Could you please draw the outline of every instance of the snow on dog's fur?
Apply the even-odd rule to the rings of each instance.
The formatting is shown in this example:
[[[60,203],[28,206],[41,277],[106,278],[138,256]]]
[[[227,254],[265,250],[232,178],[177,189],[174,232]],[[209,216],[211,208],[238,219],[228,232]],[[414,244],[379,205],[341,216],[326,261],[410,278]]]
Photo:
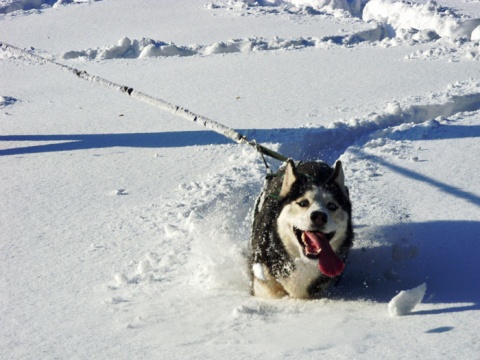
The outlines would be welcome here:
[[[298,298],[317,298],[325,295],[325,291],[331,283],[339,280],[344,269],[344,264],[353,240],[351,217],[351,205],[347,188],[344,183],[344,176],[341,162],[337,161],[333,168],[322,162],[309,162],[296,164],[290,159],[278,174],[268,176],[262,193],[256,203],[250,246],[251,291],[254,296],[276,298],[287,296]]]

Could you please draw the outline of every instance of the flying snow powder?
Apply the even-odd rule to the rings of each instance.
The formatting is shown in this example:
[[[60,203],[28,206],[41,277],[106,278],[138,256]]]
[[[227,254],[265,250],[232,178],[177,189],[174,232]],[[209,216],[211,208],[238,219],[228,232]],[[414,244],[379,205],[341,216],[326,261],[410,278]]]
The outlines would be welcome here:
[[[388,311],[391,316],[402,316],[410,313],[414,309],[417,304],[421,303],[425,293],[426,289],[426,283],[424,283],[419,286],[409,290],[402,291],[394,297],[391,300],[388,305]]]

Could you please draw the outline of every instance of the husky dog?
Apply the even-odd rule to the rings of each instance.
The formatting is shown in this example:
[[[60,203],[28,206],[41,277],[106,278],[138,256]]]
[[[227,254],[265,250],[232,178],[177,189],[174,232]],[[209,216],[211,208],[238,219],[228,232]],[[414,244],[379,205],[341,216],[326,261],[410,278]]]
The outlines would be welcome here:
[[[262,193],[256,203],[250,245],[251,290],[253,295],[261,297],[276,298],[287,296],[295,298],[318,298],[324,296],[326,289],[330,284],[339,280],[344,268],[344,264],[353,240],[351,217],[351,206],[348,190],[344,183],[344,175],[341,162],[337,161],[333,168],[322,162],[309,162],[296,164],[289,159],[286,164],[277,174],[268,176]]]

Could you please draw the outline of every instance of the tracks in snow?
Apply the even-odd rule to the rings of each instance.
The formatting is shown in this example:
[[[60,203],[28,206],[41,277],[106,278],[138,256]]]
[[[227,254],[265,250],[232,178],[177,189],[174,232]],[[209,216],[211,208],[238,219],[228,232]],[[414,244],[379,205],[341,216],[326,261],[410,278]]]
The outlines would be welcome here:
[[[264,169],[259,157],[248,148],[230,145],[228,159],[215,167],[214,172],[201,177],[199,181],[181,184],[175,198],[163,205],[156,205],[155,212],[148,208],[140,215],[131,217],[137,221],[135,227],[145,227],[148,234],[151,226],[155,223],[155,243],[142,259],[132,263],[130,268],[116,274],[109,287],[109,299],[104,302],[124,313],[131,319],[137,297],[158,296],[163,293],[178,290],[179,286],[186,286],[199,291],[209,291],[219,289],[245,294],[248,290],[248,276],[246,269],[244,253],[249,235],[250,210],[260,190]],[[373,181],[381,174],[381,169],[373,163],[369,165],[368,156],[356,153],[359,148],[364,148],[380,155],[402,156],[410,152],[405,142],[412,137],[421,139],[433,129],[449,122],[442,118],[460,117],[462,113],[480,110],[480,81],[454,84],[447,92],[430,96],[431,104],[418,104],[403,106],[399,103],[388,104],[384,112],[344,122],[338,122],[327,128],[291,129],[279,131],[280,139],[280,149],[293,151],[291,155],[303,160],[307,158],[322,159],[331,163],[337,158],[343,156],[349,173],[349,182],[356,183],[353,195],[365,183]],[[368,275],[372,282],[384,276],[394,282],[398,280],[391,265],[380,261],[386,255],[382,253],[379,259],[382,266]],[[401,260],[410,258],[417,251],[414,245],[400,243],[393,246],[393,255]],[[395,209],[390,209],[393,216],[409,218],[407,211],[397,204]],[[358,208],[357,218],[368,217],[361,211],[373,211]],[[213,158],[225,151],[215,146]],[[292,137],[296,139],[292,142],[286,142]],[[380,205],[377,211],[385,211]]]
[[[214,173],[202,178],[202,182],[195,182],[180,185],[179,194],[167,205],[163,204],[131,214],[135,221],[134,228],[155,240],[151,250],[144,257],[124,271],[118,271],[109,287],[111,299],[106,303],[118,308],[135,308],[135,297],[158,296],[164,291],[174,291],[180,281],[193,278],[194,288],[231,287],[233,274],[233,290],[245,288],[245,274],[234,273],[243,259],[241,253],[248,237],[248,226],[244,226],[250,208],[260,188],[263,171],[260,161],[250,153],[246,155],[236,148],[233,157],[226,163],[213,169]],[[278,130],[269,135],[269,141],[280,143],[278,151],[298,159],[322,159],[330,163],[342,155],[353,145],[377,139],[384,139],[396,131],[427,122],[425,127],[438,126],[438,122],[428,122],[432,119],[451,116],[466,111],[480,110],[480,83],[460,83],[445,93],[434,96],[431,103],[423,99],[424,104],[403,106],[399,103],[390,103],[382,113],[368,115],[363,118],[337,122],[327,127]],[[137,58],[160,56],[206,56],[230,53],[248,53],[256,51],[297,50],[308,48],[327,48],[331,46],[349,46],[362,43],[374,44],[385,38],[383,45],[390,46],[386,30],[394,25],[382,22],[373,24],[372,29],[348,35],[319,38],[274,39],[250,38],[233,40],[207,45],[177,45],[149,39],[130,40],[124,37],[118,44],[101,48],[67,52],[62,56],[67,60],[82,57],[93,59]],[[436,33],[417,29],[403,30],[399,27],[392,36],[412,43],[437,41]],[[13,104],[9,97],[4,104]]]
[[[206,56],[233,53],[248,53],[262,51],[297,50],[308,48],[328,49],[333,46],[342,46],[349,47],[361,44],[386,47],[398,45],[413,45],[421,43],[435,43],[443,39],[447,43],[438,48],[406,56],[405,60],[436,58],[460,60],[479,60],[478,40],[480,39],[480,19],[471,18],[457,13],[452,9],[440,6],[433,2],[426,4],[407,3],[399,1],[375,0],[351,1],[335,0],[323,3],[319,1],[259,1],[254,3],[248,0],[228,1],[217,1],[206,5],[210,9],[226,8],[241,16],[258,16],[310,17],[321,16],[328,18],[336,17],[343,18],[360,18],[368,28],[344,35],[317,36],[289,38],[267,38],[254,36],[245,38],[226,40],[210,44],[193,44],[187,45],[147,38],[132,39],[125,37],[119,40],[116,44],[80,50],[70,50],[59,55],[65,60],[77,59],[100,60],[126,58],[130,59],[137,58],[181,56]],[[21,14],[66,4],[91,2],[87,0],[12,0],[0,7],[0,14]],[[450,49],[447,45],[459,38],[463,39],[455,44],[463,48],[458,52]]]
[[[351,45],[361,43],[366,41],[370,42],[380,40],[386,36],[386,32],[384,28],[381,24],[375,24],[372,29],[364,30],[354,34],[339,36],[328,36],[320,38],[302,38],[304,37],[286,39],[277,37],[271,39],[267,39],[258,37],[253,37],[242,39],[233,39],[208,45],[177,45],[172,42],[168,43],[147,38],[135,39],[132,40],[127,37],[120,39],[116,45],[112,45],[101,48],[93,48],[79,51],[75,50],[65,52],[61,57],[66,60],[81,58],[85,58],[89,60],[100,60],[124,58],[137,58],[183,56],[193,56],[197,55],[204,56],[233,53],[249,53],[261,51],[284,50],[296,50],[308,48],[324,48],[333,45]]]
[[[332,12],[337,16],[345,18],[354,16],[362,19],[369,28],[344,35],[333,35],[320,37],[274,38],[252,37],[227,40],[211,44],[178,45],[174,43],[146,38],[135,39],[123,38],[113,45],[82,50],[70,50],[60,56],[66,60],[81,58],[92,60],[180,56],[206,56],[231,53],[248,53],[262,51],[299,50],[307,48],[327,49],[333,46],[342,46],[349,47],[364,43],[374,46],[386,47],[400,45],[411,45],[442,42],[447,43],[439,48],[407,56],[404,60],[424,59],[433,56],[451,61],[454,50],[448,51],[448,45],[453,42],[462,48],[454,60],[479,60],[478,40],[480,40],[480,19],[468,17],[457,13],[452,9],[440,6],[433,2],[422,4],[378,0],[345,2],[334,0],[323,6],[318,2],[312,1],[313,7],[306,0],[304,6],[296,6],[291,1],[258,2],[252,5],[250,1],[227,1],[228,5],[209,4],[209,8],[225,7],[236,10],[241,16],[256,15],[254,16],[296,14],[300,16],[321,16],[332,17]]]
[[[348,120],[335,122],[326,127],[309,127],[294,129],[279,129],[268,135],[268,141],[276,142],[280,144],[279,152],[293,158],[306,160],[311,159],[322,159],[331,164],[343,154],[347,148],[355,144],[367,141],[372,137],[383,136],[383,132],[406,124],[415,125],[439,118],[447,118],[460,113],[480,110],[480,82],[473,80],[454,85],[444,93],[431,95],[430,103],[424,98],[421,103],[403,106],[397,102],[389,103],[383,112],[370,114],[362,118],[355,118]],[[266,141],[259,131],[258,135],[254,130],[248,135],[260,142]]]

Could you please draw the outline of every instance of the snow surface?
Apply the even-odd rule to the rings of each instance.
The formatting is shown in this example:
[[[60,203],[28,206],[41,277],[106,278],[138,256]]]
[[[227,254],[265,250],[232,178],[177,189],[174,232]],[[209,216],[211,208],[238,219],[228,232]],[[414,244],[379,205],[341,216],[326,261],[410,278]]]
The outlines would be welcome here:
[[[236,129],[267,146],[295,159],[323,159],[330,163],[342,159],[353,203],[355,242],[342,281],[325,300],[260,300],[249,295],[246,255],[253,204],[262,187],[266,167],[255,152],[175,116],[79,79],[67,72],[0,50],[0,187],[0,255],[0,346],[2,359],[76,358],[81,359],[249,359],[253,358],[350,359],[478,359],[480,348],[478,259],[480,255],[480,161],[480,81],[478,25],[479,3],[456,0],[412,3],[385,1],[215,1],[179,0],[174,2],[138,0],[69,1],[0,1],[0,40],[168,101]],[[426,282],[425,297],[408,316],[390,317],[388,305],[396,295]],[[191,50],[186,57],[174,50]],[[395,300],[397,310],[407,303]],[[148,56],[139,56],[149,47]]]

